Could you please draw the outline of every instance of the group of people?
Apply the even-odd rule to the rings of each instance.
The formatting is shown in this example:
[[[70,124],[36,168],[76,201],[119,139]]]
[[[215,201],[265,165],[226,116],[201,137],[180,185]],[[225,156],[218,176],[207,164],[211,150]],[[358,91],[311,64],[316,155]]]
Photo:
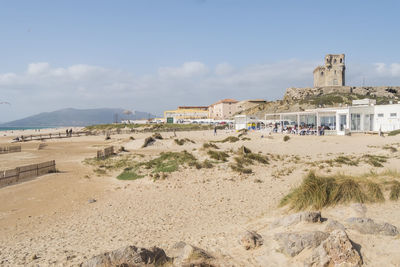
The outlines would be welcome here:
[[[275,123],[273,127],[272,132],[278,133],[279,132],[290,134],[307,135],[313,135],[317,134],[319,135],[323,135],[325,134],[325,130],[329,129],[329,127],[325,126],[318,126],[317,130],[313,125],[306,125],[302,126],[294,125],[284,125],[283,128],[280,124],[276,123]]]
[[[69,129],[66,129],[66,136],[69,137],[67,136],[72,137],[72,127],[71,129],[67,130]]]

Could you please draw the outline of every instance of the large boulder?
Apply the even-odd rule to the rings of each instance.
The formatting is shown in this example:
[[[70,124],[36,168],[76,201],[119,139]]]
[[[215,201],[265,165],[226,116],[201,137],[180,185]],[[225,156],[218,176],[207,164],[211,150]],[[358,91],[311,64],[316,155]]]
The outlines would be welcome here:
[[[212,263],[214,259],[211,255],[204,250],[200,248],[187,244],[181,241],[175,244],[172,248],[168,250],[169,257],[173,259],[173,265],[175,266],[206,267],[210,267],[214,266]]]
[[[363,234],[371,234],[382,235],[395,236],[399,234],[397,227],[387,223],[382,223],[380,224],[373,221],[372,219],[368,218],[361,218],[351,217],[353,218],[348,218],[345,222],[345,226],[346,224],[347,228],[355,230]]]
[[[155,266],[159,266],[168,262],[168,258],[163,250],[157,247],[155,247],[148,249],[144,248],[140,248],[133,246],[126,246],[113,251],[104,253],[96,256],[90,259],[85,262],[81,263],[80,267],[110,267],[114,266],[135,267],[140,267],[144,266],[148,267]]]
[[[262,245],[263,244],[263,240],[262,236],[257,233],[253,231],[246,231],[240,236],[239,241],[239,242],[246,250],[253,249]]]
[[[324,232],[318,231],[311,231],[313,232],[297,233],[279,233],[274,235],[274,239],[278,242],[279,247],[277,250],[283,253],[288,256],[293,257],[297,255],[306,248],[314,248],[320,245],[322,241],[328,238],[329,234]]]
[[[288,226],[296,224],[300,222],[307,222],[312,223],[321,222],[321,212],[304,211],[306,212],[301,212],[282,217],[274,221],[271,226],[274,227],[284,226]]]
[[[335,231],[333,230],[337,230],[339,229],[345,231],[345,226],[339,222],[335,220],[329,219],[325,228],[325,231],[330,232]]]
[[[353,244],[347,235],[345,231],[339,229],[331,232],[328,238],[323,241],[319,246],[314,249],[310,258],[306,259],[304,266],[315,267],[337,266],[346,267],[353,267],[362,265],[362,260],[360,255],[358,251],[354,248]]]

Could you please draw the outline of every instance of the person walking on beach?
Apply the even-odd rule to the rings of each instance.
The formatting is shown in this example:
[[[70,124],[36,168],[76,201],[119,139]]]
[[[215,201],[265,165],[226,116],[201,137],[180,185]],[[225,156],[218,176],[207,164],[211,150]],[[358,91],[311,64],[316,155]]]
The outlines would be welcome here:
[[[215,125],[214,130],[214,136],[218,135],[217,134],[217,127]]]
[[[66,137],[70,136],[69,135],[69,132],[67,128],[66,130]]]

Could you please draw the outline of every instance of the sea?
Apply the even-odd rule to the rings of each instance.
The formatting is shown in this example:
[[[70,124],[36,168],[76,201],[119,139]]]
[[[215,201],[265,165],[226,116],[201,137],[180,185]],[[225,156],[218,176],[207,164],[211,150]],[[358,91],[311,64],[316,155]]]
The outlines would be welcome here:
[[[55,127],[48,126],[42,127],[37,127],[31,126],[29,127],[0,127],[0,132],[2,131],[6,131],[23,130],[38,130],[42,129],[57,128]]]

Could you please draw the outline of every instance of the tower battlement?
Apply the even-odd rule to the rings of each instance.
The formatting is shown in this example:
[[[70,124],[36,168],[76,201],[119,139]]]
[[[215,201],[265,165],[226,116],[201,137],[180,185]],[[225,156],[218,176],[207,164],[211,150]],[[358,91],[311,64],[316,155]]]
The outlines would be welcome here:
[[[314,76],[314,87],[337,86],[345,86],[345,54],[329,54],[325,56],[324,65],[316,67],[313,72]]]

